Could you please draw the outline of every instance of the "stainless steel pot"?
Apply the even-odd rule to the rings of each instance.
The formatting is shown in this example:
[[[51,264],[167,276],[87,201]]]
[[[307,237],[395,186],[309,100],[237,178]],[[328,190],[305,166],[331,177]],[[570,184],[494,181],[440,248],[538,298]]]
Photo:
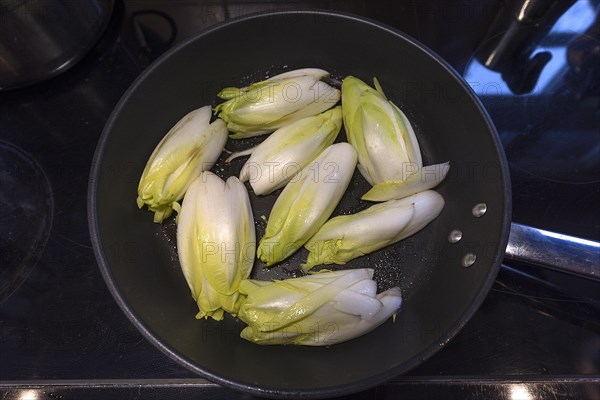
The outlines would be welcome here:
[[[68,69],[83,57],[94,45],[106,27],[113,9],[114,0],[1,0],[0,5],[0,91],[29,85],[52,77]]]

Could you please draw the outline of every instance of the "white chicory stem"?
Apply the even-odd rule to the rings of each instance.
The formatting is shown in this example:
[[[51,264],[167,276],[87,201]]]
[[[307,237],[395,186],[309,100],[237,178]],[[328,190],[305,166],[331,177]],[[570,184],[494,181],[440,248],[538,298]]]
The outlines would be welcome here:
[[[233,134],[231,139],[239,139],[261,135],[275,130],[299,119],[318,114],[334,106],[340,100],[340,91],[320,80],[330,74],[322,69],[309,68],[290,71],[240,89],[236,88],[226,88],[221,91],[218,96],[227,100],[215,108],[215,113],[227,123],[227,127]]]
[[[356,165],[356,151],[347,143],[338,143],[328,147],[311,163],[302,170],[284,189],[276,200],[267,223],[265,234],[259,244],[257,252],[259,258],[268,266],[283,260],[300,248],[310,239],[330,216],[342,197],[349,183]]]
[[[243,299],[238,290],[240,283],[249,276],[254,261],[256,245],[254,221],[247,191],[244,185],[235,177],[231,177],[225,182],[211,172],[206,171],[192,183],[184,199],[178,219],[177,234],[177,245],[180,263],[186,280],[190,288],[192,296],[199,308],[197,318],[212,318],[216,320],[222,319],[225,311],[235,316]]]
[[[356,258],[398,242],[422,229],[440,214],[444,206],[444,200],[436,191],[427,190],[400,200],[393,200],[377,204],[356,214],[337,216],[326,222],[321,228],[304,246],[309,252],[306,264],[302,265],[303,270],[307,271],[318,265],[325,264],[344,264]]]
[[[187,114],[170,130],[157,146],[150,157],[142,174],[138,187],[137,205],[140,209],[146,204],[150,211],[154,211],[154,222],[160,223],[171,214],[173,210],[179,208],[178,202],[182,199],[192,181],[204,171],[210,169],[215,163],[222,151],[228,136],[227,130],[224,122],[218,119],[210,124],[211,112],[210,106],[205,106]]]

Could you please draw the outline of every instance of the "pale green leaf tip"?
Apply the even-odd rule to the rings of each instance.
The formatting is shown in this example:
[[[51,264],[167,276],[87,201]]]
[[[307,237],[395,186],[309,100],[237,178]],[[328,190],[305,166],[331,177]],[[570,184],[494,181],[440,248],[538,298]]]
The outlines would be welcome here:
[[[150,206],[148,207],[150,211],[154,212],[154,214],[153,221],[160,224],[172,214],[173,208],[169,205],[162,205],[160,206]]]
[[[198,319],[203,319],[207,320],[209,317],[217,321],[219,321],[223,320],[224,316],[224,310],[220,308],[220,309],[215,310],[213,311],[205,312],[201,310],[196,314],[195,318]]]
[[[228,124],[228,128],[230,132],[229,138],[235,140],[244,139],[259,136],[272,132],[274,130],[263,131],[265,132],[256,133],[252,132],[250,133],[239,131],[236,132],[232,130],[232,129]]]
[[[268,256],[267,251],[264,251],[263,247],[260,242],[257,248],[257,257],[266,267],[270,267],[276,263],[277,261]]]
[[[232,139],[237,140],[246,138],[246,135],[241,133],[230,133],[229,138]]]
[[[153,222],[161,224],[165,218],[164,213],[162,210],[159,210],[154,213]]]
[[[316,271],[311,271],[313,270],[308,271],[304,271],[308,273],[306,274],[313,275],[317,275],[323,273],[333,272],[334,271],[326,268],[323,268],[323,269]],[[317,264],[312,267],[319,265],[320,264]]]
[[[217,97],[222,99],[227,100],[234,98],[240,95],[242,91],[238,88],[234,87],[229,87],[222,89],[217,95]]]
[[[380,202],[403,198],[435,187],[445,180],[450,166],[448,161],[443,163],[429,165],[421,168],[410,175],[404,180],[395,180],[385,181],[375,185],[366,193],[360,199],[367,201]],[[430,174],[437,173],[435,180],[430,180],[428,184],[418,184],[426,181],[422,174]],[[437,170],[443,168],[441,172]]]
[[[373,80],[374,85],[378,93],[379,92],[387,101],[387,96],[386,96],[380,83],[376,77],[374,77]]]
[[[382,201],[382,196],[389,192],[393,190],[395,186],[398,186],[406,183],[402,180],[395,180],[393,181],[386,181],[375,185],[367,192],[361,197],[361,200],[377,202]]]
[[[308,273],[313,273],[309,271],[317,265],[319,265],[312,262],[307,261],[306,263],[299,264],[303,272]]]
[[[171,205],[172,209],[178,213],[179,213],[181,209],[181,205],[176,201],[175,201],[171,203]]]

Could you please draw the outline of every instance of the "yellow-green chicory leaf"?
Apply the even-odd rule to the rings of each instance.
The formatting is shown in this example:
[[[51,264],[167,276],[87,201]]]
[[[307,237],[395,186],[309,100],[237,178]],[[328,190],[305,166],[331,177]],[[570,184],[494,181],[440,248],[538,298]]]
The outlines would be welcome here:
[[[366,193],[360,198],[363,200],[379,202],[395,199],[400,199],[432,188],[436,186],[444,180],[449,170],[449,162],[426,166],[419,169],[410,175],[404,180],[385,181],[375,185]]]

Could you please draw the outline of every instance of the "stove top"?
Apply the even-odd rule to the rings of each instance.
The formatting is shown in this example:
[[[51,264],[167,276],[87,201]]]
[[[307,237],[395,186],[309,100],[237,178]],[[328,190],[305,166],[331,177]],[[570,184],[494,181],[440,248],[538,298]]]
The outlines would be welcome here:
[[[123,92],[148,65],[168,48],[216,23],[253,12],[316,8],[338,10],[366,16],[397,28],[418,39],[446,59],[471,84],[492,117],[508,156],[513,187],[513,218],[515,222],[600,242],[600,30],[598,1],[588,0],[569,1],[559,7],[553,2],[532,17],[517,15],[503,1],[399,1],[334,0],[290,2],[258,1],[118,0],[109,26],[96,46],[74,67],[50,81],[0,94],[0,389],[3,399],[89,398],[148,398],[191,397],[211,399],[240,399],[249,397],[211,383],[180,367],[147,342],[120,311],[104,283],[94,257],[88,233],[86,200],[89,172],[96,144],[107,118]],[[374,389],[345,398],[537,399],[600,399],[600,283],[551,271],[506,263],[482,307],[452,342],[416,369]],[[128,169],[114,167],[115,177],[138,182]],[[115,248],[115,257],[128,257],[126,248]]]

